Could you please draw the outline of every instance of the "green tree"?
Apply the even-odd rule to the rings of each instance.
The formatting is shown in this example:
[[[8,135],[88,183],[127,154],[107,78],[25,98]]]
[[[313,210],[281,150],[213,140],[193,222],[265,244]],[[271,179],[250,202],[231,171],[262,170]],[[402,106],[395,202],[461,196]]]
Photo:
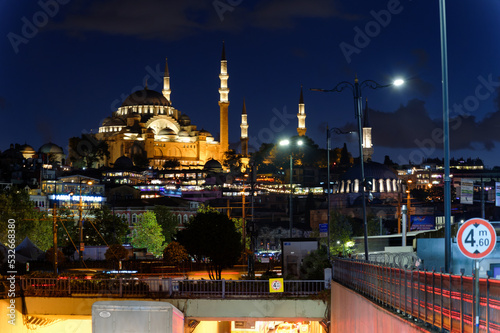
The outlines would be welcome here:
[[[200,212],[192,219],[187,224],[185,229],[181,230],[177,233],[177,238],[180,244],[184,246],[190,255],[199,260],[205,258],[209,260],[207,270],[211,279],[221,279],[221,275],[222,269],[232,266],[237,263],[241,253],[241,234],[237,232],[235,223],[225,215],[214,211]]]
[[[141,219],[139,219],[134,225],[134,230],[132,234],[131,244],[136,248],[147,248],[148,251],[152,253],[155,257],[159,257],[162,253],[164,248],[165,237],[163,236],[161,226],[157,223],[156,218],[154,212],[148,211],[143,214]]]
[[[353,231],[352,226],[352,219],[349,217],[341,214],[337,211],[330,211],[330,237],[331,243],[330,245],[332,254],[335,255],[339,253],[342,253],[347,250],[345,245],[352,240]]]
[[[311,251],[304,259],[301,267],[300,268],[300,278],[307,280],[320,280],[324,279],[324,269],[330,267],[328,259],[327,247],[321,247],[315,251]]]
[[[178,225],[178,219],[171,211],[167,206],[158,205],[154,207],[153,211],[155,214],[157,222],[162,228],[162,232],[165,238],[165,243],[170,243],[173,235],[175,235]]]
[[[164,250],[163,255],[164,259],[168,264],[177,265],[189,259],[189,255],[186,249],[180,243],[176,241],[172,241]]]
[[[113,214],[108,206],[103,206],[103,207],[90,210],[90,215],[94,215],[94,219],[85,219],[84,226],[84,237],[86,245],[97,245],[120,244],[124,242],[126,236],[129,232],[128,224],[123,218]]]
[[[9,220],[15,221],[15,246],[19,245],[25,237],[29,237],[37,247],[45,251],[52,245],[52,220],[48,218],[45,214],[35,209],[34,204],[30,199],[29,194],[26,190],[13,187],[3,189],[0,193],[0,242],[6,244],[8,237],[8,230]]]

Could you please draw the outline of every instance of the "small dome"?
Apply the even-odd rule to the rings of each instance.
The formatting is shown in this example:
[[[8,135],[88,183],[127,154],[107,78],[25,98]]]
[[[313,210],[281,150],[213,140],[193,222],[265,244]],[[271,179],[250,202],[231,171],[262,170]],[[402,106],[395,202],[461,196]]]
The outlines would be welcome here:
[[[159,131],[158,135],[175,135],[175,131],[170,128],[166,127]]]
[[[211,133],[203,129],[202,128],[199,132],[199,135],[206,136],[212,136]]]
[[[42,145],[39,150],[40,153],[49,154],[64,154],[63,149],[57,145],[53,143],[48,143],[43,145]]]
[[[205,171],[218,172],[223,172],[221,163],[214,159],[211,159],[205,163],[204,168]]]
[[[131,159],[125,156],[120,156],[122,157],[117,158],[115,162],[113,167],[116,169],[128,170],[134,167],[133,163]]]
[[[122,107],[126,106],[149,105],[169,106],[170,104],[168,100],[160,93],[153,90],[146,89],[141,90],[137,91],[128,96],[122,104]]]
[[[191,124],[191,122],[190,117],[184,114],[179,117],[179,123],[183,126],[187,126]]]

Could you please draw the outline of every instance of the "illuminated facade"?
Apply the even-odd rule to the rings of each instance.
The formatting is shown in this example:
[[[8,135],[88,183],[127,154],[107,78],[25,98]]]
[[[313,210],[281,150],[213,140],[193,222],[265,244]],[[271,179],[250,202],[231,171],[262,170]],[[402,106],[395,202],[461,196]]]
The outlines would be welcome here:
[[[368,118],[368,104],[366,99],[366,104],[363,119],[363,126],[362,133],[363,137],[362,144],[363,154],[363,158],[364,162],[366,162],[371,161],[374,150],[372,140],[372,128],[370,125]]]
[[[210,133],[192,124],[190,118],[173,107],[171,99],[170,78],[168,66],[166,63],[162,93],[148,89],[147,84],[144,89],[132,93],[112,115],[103,121],[96,136],[100,140],[107,142],[110,155],[103,163],[107,166],[113,166],[116,160],[123,156],[127,157],[133,160],[137,158],[146,158],[151,166],[161,168],[166,161],[177,160],[184,167],[202,167],[208,161],[213,159],[222,162],[229,146],[228,139],[228,117],[229,95],[227,64],[224,45],[221,59],[219,96],[220,142],[216,141]]]

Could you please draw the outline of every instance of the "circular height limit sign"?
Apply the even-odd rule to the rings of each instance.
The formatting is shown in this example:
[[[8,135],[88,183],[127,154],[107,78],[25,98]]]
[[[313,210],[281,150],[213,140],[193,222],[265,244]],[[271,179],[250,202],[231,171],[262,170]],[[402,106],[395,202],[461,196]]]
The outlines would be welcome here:
[[[479,218],[475,218],[465,221],[458,231],[457,236],[457,243],[460,250],[464,256],[473,259],[481,259],[489,255],[494,250],[496,243],[496,232],[492,225],[486,220]]]

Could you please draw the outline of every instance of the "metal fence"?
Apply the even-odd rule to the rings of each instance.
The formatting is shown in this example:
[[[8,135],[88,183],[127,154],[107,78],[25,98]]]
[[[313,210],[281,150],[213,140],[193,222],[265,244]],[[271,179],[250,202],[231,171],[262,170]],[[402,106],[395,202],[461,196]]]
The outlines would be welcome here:
[[[411,318],[425,322],[441,329],[445,329],[451,332],[474,332],[473,318],[477,315],[474,312],[474,294],[473,277],[460,275],[453,275],[432,271],[408,270],[354,260],[335,259],[333,263],[333,279],[354,290],[369,297],[382,305],[390,307]],[[500,332],[500,281],[491,279],[480,279],[480,295],[479,328],[481,332]]]
[[[99,279],[71,278],[22,278],[18,280],[22,293],[26,296],[37,296],[60,297],[68,296],[97,297],[180,297],[218,298],[237,297],[271,297],[277,294],[269,292],[269,280],[183,280],[168,278],[121,278]],[[294,297],[305,297],[317,294],[330,286],[323,280],[284,280],[284,291],[278,295]]]

